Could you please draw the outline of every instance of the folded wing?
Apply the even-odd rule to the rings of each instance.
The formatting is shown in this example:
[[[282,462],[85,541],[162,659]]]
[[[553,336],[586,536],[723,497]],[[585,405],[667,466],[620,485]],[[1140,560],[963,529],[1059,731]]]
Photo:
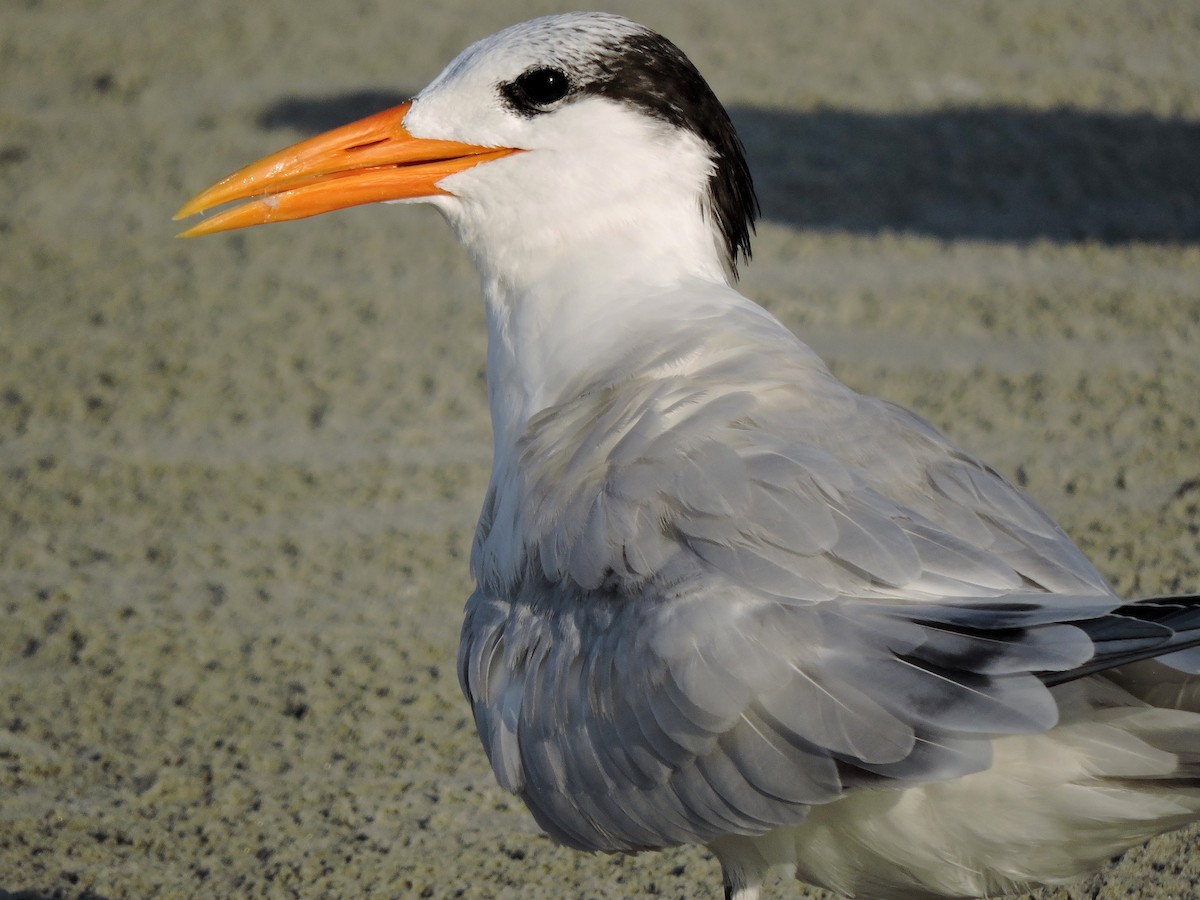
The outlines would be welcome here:
[[[706,380],[693,371],[676,382],[660,378],[580,395],[532,420],[521,453],[516,499],[490,495],[475,557],[481,587],[469,604],[460,659],[461,678],[501,784],[522,795],[544,828],[566,843],[589,849],[626,850],[758,833],[803,819],[806,809],[861,785],[903,784],[955,777],[989,765],[991,736],[1047,730],[1058,718],[1048,685],[1105,666],[1101,659],[1143,658],[1169,646],[1178,626],[1198,627],[1196,609],[1127,613],[1099,576],[1047,516],[994,472],[952,449],[930,427],[896,408],[850,394],[820,398],[827,422],[796,414],[795,372],[751,390],[725,390],[727,372]],[[521,537],[522,557],[506,577],[488,569],[490,531],[499,528]],[[876,434],[845,433],[849,422]],[[813,390],[836,389],[820,379]]]

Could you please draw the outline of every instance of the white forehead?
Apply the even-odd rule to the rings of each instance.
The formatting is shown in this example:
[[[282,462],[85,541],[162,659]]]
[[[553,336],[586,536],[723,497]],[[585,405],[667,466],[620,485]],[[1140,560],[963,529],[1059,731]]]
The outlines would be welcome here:
[[[450,83],[465,82],[478,83],[483,81],[497,83],[510,80],[535,65],[555,65],[570,70],[586,62],[596,61],[630,36],[651,34],[648,29],[623,17],[607,13],[567,13],[536,18],[510,27],[477,41],[462,52],[422,91],[422,95],[437,91]]]

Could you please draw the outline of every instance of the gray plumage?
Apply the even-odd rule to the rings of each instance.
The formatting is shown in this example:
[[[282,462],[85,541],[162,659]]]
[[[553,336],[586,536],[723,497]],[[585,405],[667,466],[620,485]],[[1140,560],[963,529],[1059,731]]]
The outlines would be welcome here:
[[[563,14],[520,24],[472,45],[410,103],[285,150],[226,178],[184,207],[192,213],[229,200],[258,198],[187,232],[203,233],[380,199],[423,200],[442,211],[480,270],[488,315],[488,384],[496,455],[471,559],[478,588],[468,601],[459,654],[459,677],[499,784],[520,796],[551,837],[582,850],[629,851],[703,842],[721,861],[727,897],[753,900],[771,868],[861,898],[983,897],[1080,877],[1141,840],[1200,818],[1200,597],[1164,597],[1124,604],[1060,529],[1022,493],[915,415],[847,388],[784,326],[733,288],[738,258],[747,256],[757,204],[740,142],[717,99],[681,50],[642,26],[608,14]]]
[[[806,348],[763,316],[739,310],[631,348],[616,367],[562,387],[562,399],[531,418],[519,443],[515,466],[494,482],[486,501],[472,561],[480,585],[468,604],[459,660],[463,685],[501,785],[521,795],[544,828],[562,842],[588,850],[632,850],[764,831],[802,821],[809,805],[826,803],[855,788],[946,779],[987,768],[994,735],[1045,731],[1057,722],[1057,707],[1040,674],[1063,681],[1092,660],[1098,643],[1119,655],[1123,641],[1154,640],[1157,651],[1179,631],[1200,629],[1200,608],[1182,604],[1171,624],[1107,615],[1121,603],[1079,551],[1040,509],[994,471],[953,447],[928,424],[894,405],[858,395],[837,381]],[[516,559],[493,557],[491,534],[495,527],[520,538]]]

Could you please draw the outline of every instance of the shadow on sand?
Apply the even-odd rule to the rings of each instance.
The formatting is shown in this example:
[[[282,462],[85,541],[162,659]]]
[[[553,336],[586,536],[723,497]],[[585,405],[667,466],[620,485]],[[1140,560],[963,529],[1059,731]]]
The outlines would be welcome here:
[[[1145,114],[1120,115],[1063,108],[1040,112],[1008,107],[968,107],[907,114],[878,114],[832,110],[791,112],[736,106],[730,111],[746,146],[765,218],[801,229],[835,230],[871,234],[890,231],[923,234],[939,238],[1026,242],[1031,240],[1188,243],[1200,242],[1200,123]],[[403,101],[403,94],[381,90],[323,97],[285,97],[266,108],[257,120],[260,127],[315,133]]]

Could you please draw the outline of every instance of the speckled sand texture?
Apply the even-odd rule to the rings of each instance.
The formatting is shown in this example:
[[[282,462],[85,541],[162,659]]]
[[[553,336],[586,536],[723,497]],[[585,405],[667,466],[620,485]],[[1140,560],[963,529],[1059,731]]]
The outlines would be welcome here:
[[[454,662],[461,606],[471,587],[466,558],[489,463],[482,312],[473,271],[433,211],[383,206],[199,241],[176,242],[170,215],[194,190],[302,135],[394,102],[424,84],[465,44],[508,23],[569,6],[548,2],[286,2],[282,0],[3,0],[0,28],[0,898],[301,897],[718,897],[718,866],[696,848],[630,859],[586,856],[553,847],[493,781],[457,685]],[[748,144],[766,214],[743,287],[809,340],[851,385],[914,407],[1038,497],[1124,593],[1200,590],[1200,4],[1180,2],[723,2],[610,4],[672,36],[692,57],[733,111]],[[1072,897],[1194,898],[1200,894],[1196,830],[1153,841]]]

